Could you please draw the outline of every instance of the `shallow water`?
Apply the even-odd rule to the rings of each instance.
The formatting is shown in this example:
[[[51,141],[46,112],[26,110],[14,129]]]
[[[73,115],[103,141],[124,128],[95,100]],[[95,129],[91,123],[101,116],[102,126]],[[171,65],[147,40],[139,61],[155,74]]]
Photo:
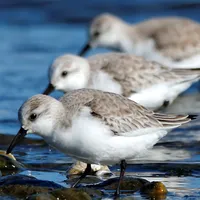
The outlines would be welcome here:
[[[137,22],[149,17],[173,15],[185,16],[200,21],[199,13],[200,9],[199,1],[183,1],[161,0],[159,5],[157,0],[147,1],[143,0],[130,2],[128,1],[98,1],[73,1],[68,4],[67,1],[39,1],[35,0],[29,1],[22,0],[15,1],[11,1],[0,2],[0,38],[1,42],[0,49],[0,116],[0,133],[12,134],[16,134],[19,127],[17,116],[17,111],[22,102],[31,96],[44,90],[48,82],[47,72],[49,64],[57,56],[66,52],[77,53],[80,49],[86,40],[86,23],[94,16],[102,12],[111,12],[116,14],[131,22]],[[127,169],[127,176],[132,176],[141,177],[151,181],[155,180],[163,182],[166,186],[169,192],[166,199],[196,199],[200,198],[200,149],[199,145],[200,137],[200,121],[198,118],[196,121],[175,130],[167,136],[147,155],[132,162]],[[47,146],[35,145],[37,146],[25,145],[21,145],[15,149],[14,154],[19,161],[27,166],[28,170],[20,172],[21,174],[30,175],[43,180],[50,180],[67,187],[65,182],[66,178],[65,170],[72,164],[72,159]],[[200,109],[200,97],[198,93],[198,84],[197,84],[183,95],[189,95],[181,97],[167,112],[194,113],[199,113]],[[114,173],[118,174],[119,170],[118,166],[110,167]],[[103,49],[94,50],[89,54],[108,51]],[[8,145],[3,145],[3,141],[0,141],[0,149],[6,149]],[[57,98],[63,94],[59,92],[56,92],[52,95]],[[140,193],[135,193],[133,199],[140,199]],[[12,199],[9,197],[1,197],[1,199]]]

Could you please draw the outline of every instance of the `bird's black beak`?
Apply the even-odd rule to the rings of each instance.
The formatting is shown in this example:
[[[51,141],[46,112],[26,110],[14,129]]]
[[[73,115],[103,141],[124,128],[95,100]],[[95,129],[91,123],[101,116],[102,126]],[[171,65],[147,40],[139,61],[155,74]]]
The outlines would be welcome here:
[[[86,44],[79,53],[78,55],[80,56],[84,56],[86,53],[87,52],[91,49],[91,45],[88,43],[86,43]]]
[[[21,127],[17,134],[12,141],[6,152],[7,154],[11,153],[14,147],[23,140],[24,137],[26,136],[27,132],[24,128]]]
[[[47,95],[51,93],[55,88],[50,82],[49,84],[43,93],[43,94]]]

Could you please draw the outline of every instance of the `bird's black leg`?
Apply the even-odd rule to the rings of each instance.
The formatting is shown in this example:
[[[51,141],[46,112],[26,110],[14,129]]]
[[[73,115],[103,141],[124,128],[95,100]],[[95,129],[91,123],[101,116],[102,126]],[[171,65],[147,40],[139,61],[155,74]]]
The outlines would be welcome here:
[[[115,197],[115,198],[119,196],[120,194],[120,185],[123,179],[127,164],[125,160],[122,160],[120,166],[120,176],[117,188],[114,195]]]
[[[157,109],[156,108],[156,112],[162,112],[170,105],[170,101],[166,100],[165,100],[162,105],[162,106]]]
[[[91,170],[91,164],[87,164],[87,166],[85,170],[78,180],[71,186],[72,188],[76,187],[79,182],[89,174],[90,174]]]
[[[162,107],[165,108],[169,106],[170,102],[171,101],[165,100],[163,103]]]

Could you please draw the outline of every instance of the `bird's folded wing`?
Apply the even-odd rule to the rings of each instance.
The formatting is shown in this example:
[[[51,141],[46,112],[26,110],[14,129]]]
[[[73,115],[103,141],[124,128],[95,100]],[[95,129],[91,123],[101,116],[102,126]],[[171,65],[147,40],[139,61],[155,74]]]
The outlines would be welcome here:
[[[152,111],[147,109],[133,101],[130,100],[120,95],[112,93],[89,89],[82,89],[78,90],[72,91],[62,97],[61,101],[68,111],[70,115],[77,114],[84,106],[89,107],[91,115],[106,124],[115,135],[124,135],[128,136],[129,133],[143,129],[149,128],[151,129],[158,128],[165,129],[179,126],[184,123],[190,121],[187,115],[178,115],[180,116],[155,113]]]
[[[161,28],[155,32],[151,35],[151,38],[153,38],[155,42],[155,47],[165,56],[170,58],[175,61],[180,61],[190,57],[199,53],[200,53],[200,25],[197,23],[190,20],[183,20],[178,23],[174,23],[167,26]]]
[[[108,54],[104,54],[103,58],[99,56],[99,60],[103,59],[101,69],[102,70],[107,73],[116,81],[121,85],[124,96],[128,97],[134,92],[138,92],[144,89],[154,86],[158,84],[166,84],[173,85],[181,83],[186,81],[190,81],[197,78],[200,74],[200,70],[180,69],[171,69],[160,64],[155,62],[147,61],[144,58],[136,56],[120,53],[112,53]]]

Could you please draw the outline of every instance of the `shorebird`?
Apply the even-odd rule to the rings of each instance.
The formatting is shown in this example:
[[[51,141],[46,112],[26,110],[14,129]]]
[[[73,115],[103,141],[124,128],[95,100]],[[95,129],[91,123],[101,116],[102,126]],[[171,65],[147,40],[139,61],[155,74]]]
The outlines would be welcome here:
[[[79,55],[84,55],[89,49],[99,47],[103,47],[129,53],[136,55],[142,56],[149,60],[153,60],[158,62],[164,64],[169,67],[188,68],[200,68],[200,24],[196,22],[186,18],[177,17],[173,17],[153,18],[149,20],[135,24],[130,24],[115,16],[110,14],[103,14],[94,18],[89,28],[89,40],[85,46],[80,52]]]
[[[48,94],[54,90],[54,89],[66,92],[76,89],[87,88],[95,89],[117,93],[129,98],[146,107],[155,110],[163,106],[164,105],[171,104],[177,96],[191,86],[195,82],[199,80],[200,76],[200,69],[172,69],[164,66],[153,61],[146,61],[144,58],[124,53],[108,53],[104,54],[97,54],[96,56],[92,56],[87,59],[74,55],[68,54],[58,57],[51,65],[49,69],[49,84],[43,94]]]
[[[120,95],[112,93],[89,89],[81,89],[72,91],[64,95],[59,101],[49,96],[40,94],[32,97],[23,104],[19,110],[18,116],[21,123],[21,128],[16,136],[15,136],[7,150],[7,155],[11,152],[17,143],[18,143],[24,138],[26,134],[34,133],[42,137],[46,142],[62,152],[70,156],[83,162],[87,163],[86,169],[82,176],[71,186],[74,187],[91,171],[91,164],[96,164],[111,165],[119,163],[121,169],[119,183],[114,196],[120,195],[120,182],[122,181],[126,167],[126,161],[144,153],[147,149],[152,148],[155,143],[167,134],[168,131],[190,121],[195,116],[181,115],[171,115],[156,113],[143,107],[136,103]]]

